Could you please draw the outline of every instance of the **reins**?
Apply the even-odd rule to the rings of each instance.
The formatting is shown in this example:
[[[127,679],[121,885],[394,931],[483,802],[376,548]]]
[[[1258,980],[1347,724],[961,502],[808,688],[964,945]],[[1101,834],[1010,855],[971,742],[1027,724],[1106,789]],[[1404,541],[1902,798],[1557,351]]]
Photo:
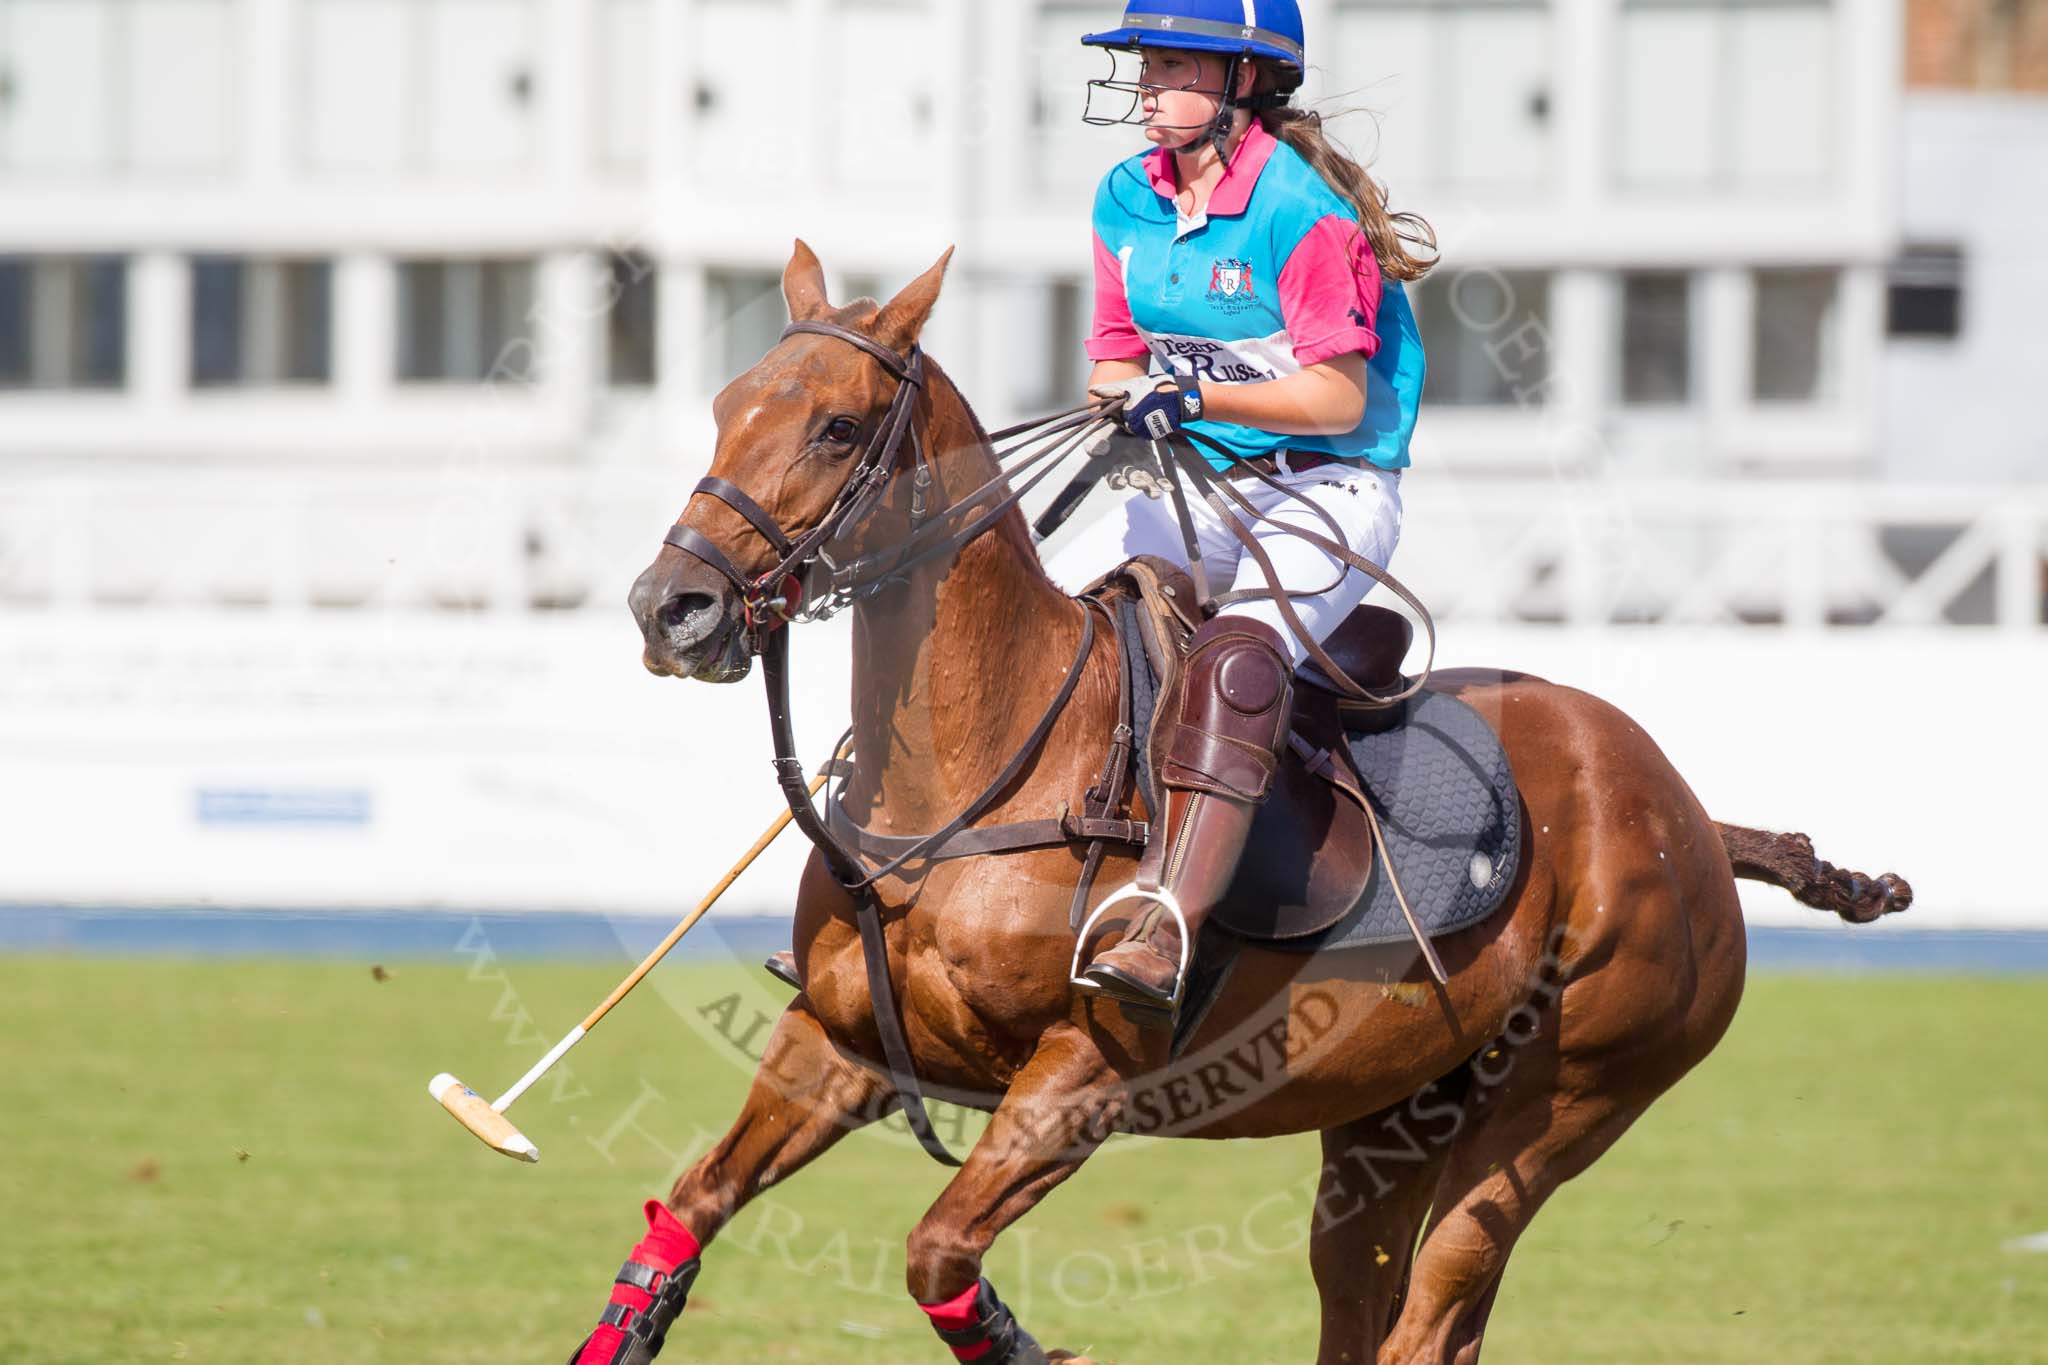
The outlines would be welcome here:
[[[1252,464],[1239,462],[1263,482],[1314,512],[1333,531],[1331,536],[1279,522],[1256,507],[1225,479],[1219,479],[1192,445],[1154,443],[1167,469],[1177,464],[1256,563],[1267,581],[1267,588],[1227,593],[1214,600],[1221,604],[1257,598],[1270,599],[1307,654],[1338,691],[1359,704],[1375,709],[1395,707],[1421,692],[1433,670],[1437,639],[1432,615],[1412,591],[1385,570],[1347,548],[1334,521],[1325,511]],[[1324,650],[1296,613],[1290,598],[1320,595],[1341,583],[1347,568],[1358,570],[1392,592],[1420,617],[1429,643],[1423,667],[1408,686],[1393,694],[1376,694],[1354,681]],[[1340,562],[1337,581],[1326,588],[1290,591],[1280,585],[1278,573],[1254,534],[1226,505],[1226,498],[1254,519],[1285,530]],[[1187,431],[1185,435],[1228,456],[1229,450],[1200,432]],[[1189,554],[1196,555],[1190,521],[1183,511],[1181,520]],[[1176,483],[1169,489],[1174,497],[1181,497]]]

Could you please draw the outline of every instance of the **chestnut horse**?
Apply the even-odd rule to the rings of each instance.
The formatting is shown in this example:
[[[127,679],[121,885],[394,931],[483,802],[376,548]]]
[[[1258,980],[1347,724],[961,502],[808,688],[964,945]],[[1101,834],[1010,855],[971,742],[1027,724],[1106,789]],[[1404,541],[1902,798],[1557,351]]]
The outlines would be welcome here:
[[[992,1242],[1119,1130],[1208,1139],[1320,1132],[1324,1157],[1308,1247],[1322,1306],[1320,1362],[1473,1362],[1514,1244],[1551,1193],[1597,1158],[1724,1034],[1742,993],[1746,948],[1734,876],[1763,877],[1857,921],[1904,906],[1911,892],[1893,877],[1869,882],[1815,861],[1802,838],[1716,826],[1648,734],[1600,698],[1522,674],[1438,672],[1430,685],[1473,706],[1500,733],[1522,791],[1524,861],[1507,903],[1482,923],[1436,940],[1449,984],[1436,984],[1410,944],[1308,956],[1247,947],[1183,1054],[1170,1057],[1167,1031],[1131,1024],[1111,1002],[1069,988],[1069,911],[1081,850],[1057,846],[913,865],[877,883],[890,972],[919,1078],[992,1113],[960,1169],[908,1236],[908,1292],[926,1309],[953,1304],[956,1354],[989,1362],[1046,1360],[979,1278]],[[901,836],[944,828],[1025,745],[1081,650],[1087,608],[1045,577],[1022,515],[1013,507],[949,558],[923,563],[853,608],[853,769],[844,804],[869,829]],[[792,940],[803,988],[781,1016],[742,1111],[725,1137],[674,1185],[665,1207],[695,1245],[709,1243],[746,1202],[889,1110],[892,1100],[851,896],[814,853],[800,884]],[[794,331],[717,397],[713,473],[795,539],[829,516],[899,386],[888,365],[836,335]],[[754,635],[731,575],[669,543],[630,593],[651,672],[723,682],[745,676]],[[1045,818],[1080,807],[1106,752],[1119,701],[1116,642],[1098,629],[1067,702],[1029,762],[975,824]],[[853,331],[898,358],[912,352],[940,291],[944,259],[888,302],[829,305],[817,258],[800,242],[782,280],[791,318]],[[943,372],[926,358],[910,421],[941,509],[998,475],[988,437]],[[755,518],[700,492],[677,521],[751,577],[783,558]],[[903,541],[913,527],[911,478],[892,479],[857,524],[836,528],[834,562]],[[1130,880],[1136,851],[1122,850],[1104,867],[1097,893]]]

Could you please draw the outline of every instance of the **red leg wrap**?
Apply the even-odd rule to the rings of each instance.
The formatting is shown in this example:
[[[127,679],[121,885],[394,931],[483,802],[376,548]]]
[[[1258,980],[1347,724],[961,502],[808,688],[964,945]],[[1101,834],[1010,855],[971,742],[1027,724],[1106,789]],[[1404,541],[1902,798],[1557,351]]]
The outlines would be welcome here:
[[[920,1309],[928,1315],[934,1327],[943,1333],[961,1333],[979,1324],[978,1300],[982,1286],[978,1281],[955,1297],[938,1304],[919,1304]],[[974,1360],[993,1350],[995,1342],[985,1338],[968,1345],[947,1344],[958,1360]]]
[[[649,1233],[634,1247],[630,1260],[666,1275],[697,1258],[701,1249],[698,1239],[658,1200],[648,1200],[644,1207]],[[626,1339],[626,1332],[619,1326],[608,1324],[600,1324],[577,1357],[575,1365],[611,1365]],[[629,1283],[614,1283],[610,1303],[631,1310],[634,1315],[644,1314],[654,1301],[652,1293]]]

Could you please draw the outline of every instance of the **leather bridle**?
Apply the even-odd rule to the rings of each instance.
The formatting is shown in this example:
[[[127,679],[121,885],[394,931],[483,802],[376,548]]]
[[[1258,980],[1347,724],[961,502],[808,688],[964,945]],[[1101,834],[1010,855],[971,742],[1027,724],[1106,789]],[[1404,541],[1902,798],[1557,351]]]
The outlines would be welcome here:
[[[739,595],[745,612],[749,650],[758,655],[763,636],[792,620],[803,609],[805,581],[827,543],[860,521],[886,486],[907,433],[916,452],[920,498],[930,482],[929,468],[911,422],[916,399],[924,384],[925,363],[922,348],[915,346],[904,356],[855,331],[824,322],[793,321],[782,334],[783,341],[796,333],[813,333],[835,337],[873,356],[897,381],[896,391],[875,432],[826,515],[812,528],[792,538],[751,496],[727,480],[707,475],[692,490],[718,499],[749,523],[782,558],[760,575],[749,576],[734,565],[727,554],[701,533],[678,522],[665,535],[664,542],[704,562],[729,582]]]
[[[1109,405],[1101,400],[988,434],[991,443],[1022,436],[1015,446],[994,451],[998,460],[1035,444],[1039,447],[956,502],[935,512],[929,507],[934,476],[913,418],[917,399],[926,384],[926,360],[918,345],[901,354],[858,332],[822,321],[793,321],[780,338],[813,333],[850,343],[876,360],[898,383],[889,405],[835,501],[817,525],[793,537],[749,495],[726,479],[706,475],[693,489],[723,502],[765,538],[781,558],[763,573],[750,576],[738,568],[724,551],[695,529],[676,522],[663,542],[705,563],[732,585],[744,605],[748,651],[760,655],[767,636],[793,619],[823,619],[901,579],[910,569],[939,556],[954,553],[994,524],[1102,426]],[[861,524],[897,472],[906,443],[911,455],[910,533],[902,541],[842,564],[833,561],[826,547]],[[1014,489],[1010,482],[1031,466],[1044,465]],[[960,521],[985,503],[990,504],[970,520]]]

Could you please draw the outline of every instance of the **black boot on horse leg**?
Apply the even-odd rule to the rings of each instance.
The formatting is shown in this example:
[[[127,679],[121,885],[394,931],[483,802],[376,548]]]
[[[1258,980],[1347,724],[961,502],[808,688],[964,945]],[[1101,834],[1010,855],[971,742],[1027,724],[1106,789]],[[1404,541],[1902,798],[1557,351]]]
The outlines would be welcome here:
[[[1153,1009],[1174,1010],[1180,999],[1183,957],[1190,958],[1200,925],[1228,888],[1259,806],[1272,788],[1291,713],[1291,662],[1278,633],[1261,621],[1223,614],[1204,622],[1193,637],[1188,658],[1158,707],[1151,749],[1154,769],[1167,792],[1163,842],[1148,852],[1131,899],[1143,892],[1166,892],[1136,918],[1121,942],[1099,954],[1081,974],[1082,981],[1117,999]],[[1179,923],[1169,907],[1177,904],[1184,927]]]
[[[1001,1301],[991,1283],[984,1277],[957,1298],[938,1305],[920,1304],[942,1341],[950,1348],[957,1359],[978,1361],[983,1365],[1044,1365],[1049,1358],[1042,1347],[1018,1324],[1013,1314]]]

